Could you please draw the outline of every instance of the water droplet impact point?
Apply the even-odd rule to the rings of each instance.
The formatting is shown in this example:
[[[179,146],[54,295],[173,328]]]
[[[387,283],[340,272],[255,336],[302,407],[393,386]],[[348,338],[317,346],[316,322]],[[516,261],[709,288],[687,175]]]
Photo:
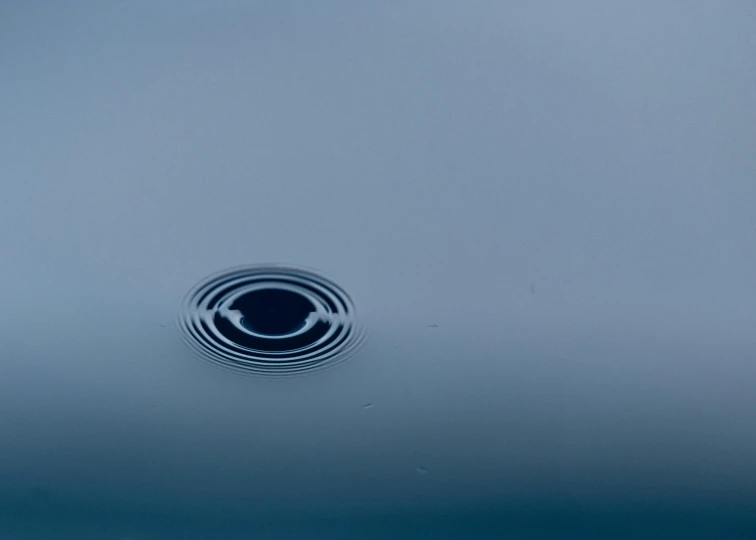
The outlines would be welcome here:
[[[190,291],[185,300],[178,322],[185,340],[204,357],[224,366],[249,372],[274,375],[289,375],[334,364],[352,354],[364,339],[363,329],[355,320],[352,299],[333,282],[308,270],[276,265],[260,265],[239,268],[220,273],[203,281]]]

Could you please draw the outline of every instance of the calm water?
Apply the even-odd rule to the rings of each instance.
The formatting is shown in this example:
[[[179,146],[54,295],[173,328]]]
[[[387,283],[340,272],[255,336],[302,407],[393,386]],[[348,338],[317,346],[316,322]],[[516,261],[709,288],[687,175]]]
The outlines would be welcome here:
[[[0,6],[0,540],[7,538],[619,538],[756,538],[756,332],[756,69],[756,10],[748,1],[527,2],[179,1],[29,0]]]

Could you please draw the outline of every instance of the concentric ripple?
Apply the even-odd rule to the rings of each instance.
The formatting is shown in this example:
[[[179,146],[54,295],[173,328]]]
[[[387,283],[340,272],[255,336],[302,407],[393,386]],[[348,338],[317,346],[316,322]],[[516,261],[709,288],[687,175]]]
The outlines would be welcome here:
[[[332,281],[307,270],[285,266],[265,265],[232,269],[207,278],[191,290],[186,297],[178,322],[184,339],[205,357],[224,366],[245,371],[273,375],[289,375],[331,365],[348,357],[364,340],[364,332],[354,319],[354,307],[349,295]]]

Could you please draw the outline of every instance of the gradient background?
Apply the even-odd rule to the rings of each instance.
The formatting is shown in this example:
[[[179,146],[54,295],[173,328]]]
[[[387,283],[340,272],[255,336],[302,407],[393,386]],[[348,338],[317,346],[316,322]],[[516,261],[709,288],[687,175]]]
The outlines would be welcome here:
[[[756,5],[749,1],[533,2],[212,2],[168,1],[0,3],[0,476],[0,538],[147,538],[326,537],[501,538],[505,534],[669,536],[752,537],[756,523]],[[277,381],[234,375],[195,359],[173,330],[182,295],[200,279],[225,267],[262,262],[290,263],[319,269],[351,293],[371,338],[360,356],[325,373]]]

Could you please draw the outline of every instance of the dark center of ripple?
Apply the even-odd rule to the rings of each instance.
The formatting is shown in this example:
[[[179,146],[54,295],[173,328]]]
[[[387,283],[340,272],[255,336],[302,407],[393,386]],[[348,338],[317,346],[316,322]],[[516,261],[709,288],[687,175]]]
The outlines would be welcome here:
[[[250,331],[259,334],[273,336],[282,336],[296,332],[305,326],[307,318],[315,309],[312,303],[305,297],[293,291],[275,288],[270,288],[253,291],[243,295],[235,300],[231,308],[239,311],[242,315],[241,324]]]

